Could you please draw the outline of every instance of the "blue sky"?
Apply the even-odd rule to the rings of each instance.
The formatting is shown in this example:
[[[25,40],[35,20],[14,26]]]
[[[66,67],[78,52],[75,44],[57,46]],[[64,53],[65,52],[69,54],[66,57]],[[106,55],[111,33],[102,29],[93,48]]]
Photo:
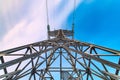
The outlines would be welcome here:
[[[45,0],[40,0],[42,1],[36,0],[35,1],[31,0],[27,1],[29,0],[24,1],[24,0],[19,1],[13,0],[7,1],[9,0],[1,0],[0,3],[1,7],[0,8],[0,33],[1,31],[0,38],[0,44],[6,46],[2,47],[1,46],[1,50],[7,49],[13,47],[29,43],[34,42],[45,39],[47,38],[46,27],[46,15],[45,4]],[[120,24],[120,8],[119,10],[120,4],[119,6],[120,2],[119,0],[76,0],[77,2],[76,8],[75,23],[75,39],[100,45],[112,48],[119,50],[120,40],[119,36],[120,32],[119,33],[120,27],[119,28]],[[62,28],[67,29],[71,29],[72,20],[73,2],[72,0],[69,1],[55,0],[52,2],[49,0],[48,1],[49,5],[49,9],[50,23],[52,30]],[[44,36],[39,34],[42,34],[38,31],[45,31]],[[32,35],[33,37],[34,35],[34,39],[30,39]],[[16,41],[16,43],[13,42]],[[13,43],[12,45],[10,44]]]
[[[30,43],[36,42],[47,39],[46,16],[45,0],[0,0],[0,46],[0,51],[22,45]],[[78,40],[95,44],[111,48],[118,50],[120,50],[120,36],[119,38],[120,32],[120,0],[76,0],[77,2],[76,6],[75,23],[75,39]],[[71,29],[72,24],[73,10],[73,0],[48,0],[49,14],[49,19],[51,27],[52,30],[61,28],[66,29]]]
[[[92,2],[88,2],[86,1],[90,1],[88,0],[84,0],[77,8],[76,11],[75,28],[75,38],[83,41],[92,43],[108,47],[115,49],[120,50],[120,46],[119,48],[120,42],[119,44],[120,39],[119,34],[120,36],[120,8],[119,10],[120,6],[120,2],[119,0],[89,0],[91,1]],[[72,13],[71,12],[71,16],[70,14],[68,18],[68,23],[71,23]]]

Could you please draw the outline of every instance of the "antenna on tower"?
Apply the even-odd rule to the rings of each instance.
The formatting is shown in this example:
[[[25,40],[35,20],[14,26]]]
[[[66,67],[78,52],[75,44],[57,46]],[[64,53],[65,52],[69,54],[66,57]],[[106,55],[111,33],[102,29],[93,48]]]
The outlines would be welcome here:
[[[74,39],[74,23],[72,26],[72,39]]]
[[[47,29],[48,35],[48,39],[50,39],[49,33],[50,31],[49,18],[48,5],[48,0],[46,0],[46,10],[47,22]]]
[[[76,0],[74,0],[73,9],[74,9],[73,12],[73,17],[72,26],[72,30],[73,36],[72,34],[72,39],[74,39],[74,32],[75,20],[75,12],[76,4]]]
[[[50,39],[49,32],[50,34],[50,27],[51,26],[47,25],[47,29],[48,35],[48,39]]]

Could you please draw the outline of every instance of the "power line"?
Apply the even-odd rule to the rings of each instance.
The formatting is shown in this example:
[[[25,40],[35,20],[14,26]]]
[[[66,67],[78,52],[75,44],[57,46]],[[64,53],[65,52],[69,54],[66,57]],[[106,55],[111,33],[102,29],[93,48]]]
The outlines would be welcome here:
[[[47,21],[47,25],[49,25],[49,17],[48,6],[48,0],[46,0],[46,11]]]
[[[74,25],[75,20],[75,16],[76,10],[75,12],[76,4],[76,0],[74,0],[73,9],[74,9],[73,12],[73,19],[72,24]]]

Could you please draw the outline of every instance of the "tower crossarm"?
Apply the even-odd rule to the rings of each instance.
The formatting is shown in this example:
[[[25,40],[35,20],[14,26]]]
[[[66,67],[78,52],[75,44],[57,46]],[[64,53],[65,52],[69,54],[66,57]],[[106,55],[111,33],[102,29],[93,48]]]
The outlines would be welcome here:
[[[0,57],[1,62],[0,67],[0,71],[5,71],[3,72],[5,73],[1,74],[0,79],[8,79],[12,80],[16,79],[20,79],[28,75],[29,75],[29,80],[37,80],[35,76],[37,76],[42,80],[53,79],[55,80],[54,74],[59,72],[60,80],[64,79],[75,79],[84,80],[82,79],[89,80],[94,80],[97,78],[96,77],[100,79],[109,80],[117,78],[118,80],[120,77],[119,73],[120,71],[120,51],[119,51],[104,47],[93,44],[75,40],[68,38],[73,35],[73,31],[68,30],[64,30],[60,29],[61,30],[50,31],[48,32],[50,37],[53,37],[50,39],[22,46],[0,52]],[[10,56],[16,57],[7,61],[5,59]],[[12,67],[13,65],[15,69],[8,71],[8,69]],[[63,72],[67,72],[68,74],[63,75],[62,71]],[[115,57],[112,59],[107,59],[110,57]],[[54,68],[54,70],[50,70],[53,66]],[[65,75],[69,76],[65,78]],[[20,72],[16,72],[19,71],[20,69]],[[15,74],[18,73],[20,74]]]

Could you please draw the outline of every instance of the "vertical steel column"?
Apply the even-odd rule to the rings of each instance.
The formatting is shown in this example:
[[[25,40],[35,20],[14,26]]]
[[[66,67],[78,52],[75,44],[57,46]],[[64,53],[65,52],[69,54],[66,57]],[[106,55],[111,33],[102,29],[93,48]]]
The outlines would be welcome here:
[[[3,56],[0,56],[1,62],[3,64],[5,62]],[[4,73],[7,74],[8,73],[6,68],[4,68]]]
[[[118,75],[120,70],[117,70],[117,68],[115,74]],[[118,63],[120,66],[120,57]]]
[[[62,80],[62,48],[60,48],[60,80]]]
[[[47,67],[48,62],[47,59],[47,52],[45,53],[46,63],[46,69]]]

